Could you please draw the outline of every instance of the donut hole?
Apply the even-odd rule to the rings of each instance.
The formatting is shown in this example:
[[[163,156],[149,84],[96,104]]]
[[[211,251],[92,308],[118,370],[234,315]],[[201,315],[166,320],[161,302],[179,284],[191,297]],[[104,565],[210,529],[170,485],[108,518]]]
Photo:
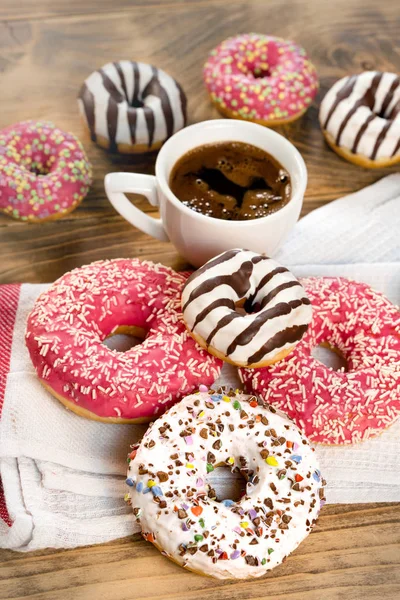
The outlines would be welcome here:
[[[348,364],[346,359],[340,349],[326,342],[323,342],[312,349],[311,355],[319,362],[330,368],[335,371],[348,372]]]
[[[239,501],[246,491],[246,480],[241,473],[237,471],[233,472],[230,467],[223,465],[219,466],[216,466],[214,470],[207,475],[207,483],[209,486],[209,495],[215,497],[216,501],[221,502],[224,500],[231,500],[235,502]]]
[[[239,315],[243,316],[247,314],[249,314],[248,313],[245,307],[246,306],[245,301],[241,300],[236,303],[235,304],[235,310]]]
[[[133,108],[143,108],[144,106],[144,102],[139,98],[135,98],[130,102],[130,106]]]
[[[392,105],[392,98],[384,111],[380,110],[381,111],[376,111],[372,110],[372,111],[376,116],[386,120],[388,120],[392,121],[400,112],[400,102],[399,100],[396,104]]]
[[[251,72],[252,76],[256,79],[268,77],[272,76],[271,75],[271,73],[269,69],[263,69],[259,67],[255,67]]]
[[[36,176],[45,176],[49,174],[51,169],[46,165],[44,165],[40,163],[32,162],[28,169],[28,170]]]
[[[127,351],[143,342],[146,337],[147,333],[144,329],[134,326],[119,326],[109,335],[103,340],[103,344],[112,350],[115,350],[122,353]]]
[[[243,316],[250,314],[258,313],[261,309],[261,304],[252,302],[247,299],[243,300],[239,300],[235,305],[235,308],[236,312]]]

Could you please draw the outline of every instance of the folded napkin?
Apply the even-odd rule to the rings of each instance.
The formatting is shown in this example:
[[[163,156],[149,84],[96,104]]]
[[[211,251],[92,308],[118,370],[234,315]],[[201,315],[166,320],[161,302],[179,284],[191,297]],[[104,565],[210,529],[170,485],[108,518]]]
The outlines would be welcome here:
[[[65,548],[108,541],[138,531],[130,510],[123,500],[125,489],[126,456],[130,445],[141,438],[146,426],[104,424],[83,419],[68,411],[43,388],[37,380],[24,343],[25,320],[37,297],[47,286],[25,284],[0,286],[0,471],[3,487],[3,494],[0,487],[0,546],[23,551],[51,547]],[[314,211],[299,222],[285,245],[276,255],[277,260],[287,265],[299,276],[316,275],[339,275],[364,281],[384,293],[397,305],[400,301],[400,248],[398,237],[400,222],[400,175],[392,175],[371,186]],[[400,501],[400,484],[398,480],[398,458],[400,451],[400,423],[396,422],[377,438],[352,447],[317,447],[322,472],[328,481],[327,502]],[[238,385],[236,370],[225,366],[219,382]],[[214,474],[223,484],[223,475]]]

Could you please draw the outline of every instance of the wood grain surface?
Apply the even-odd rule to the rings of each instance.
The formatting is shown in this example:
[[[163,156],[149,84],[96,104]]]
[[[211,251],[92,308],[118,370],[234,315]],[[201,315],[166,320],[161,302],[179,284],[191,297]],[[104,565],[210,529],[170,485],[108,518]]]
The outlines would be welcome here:
[[[242,31],[264,31],[296,40],[306,47],[320,74],[321,89],[316,101],[303,118],[278,130],[294,142],[304,157],[309,171],[309,183],[304,205],[303,214],[339,196],[357,190],[393,170],[368,171],[343,161],[326,146],[319,128],[317,114],[320,100],[335,80],[349,73],[371,68],[396,71],[400,64],[399,12],[397,1],[385,0],[379,4],[371,0],[335,0],[321,4],[316,0],[306,2],[274,0],[230,1],[228,10],[226,0],[134,0],[95,1],[3,0],[0,4],[0,44],[1,98],[0,127],[28,118],[47,118],[81,137],[94,167],[95,181],[89,195],[78,209],[62,220],[53,223],[27,225],[0,214],[0,282],[30,281],[39,282],[51,281],[69,269],[97,259],[125,256],[143,256],[179,268],[186,266],[170,244],[163,244],[150,239],[121,219],[108,202],[104,194],[103,179],[106,173],[119,170],[153,173],[155,156],[145,159],[110,155],[93,145],[86,135],[77,110],[76,98],[80,85],[90,72],[110,60],[130,58],[153,63],[170,73],[180,81],[189,98],[189,121],[194,122],[219,116],[209,102],[202,81],[202,66],[209,50],[226,37]],[[146,211],[154,210],[141,198],[137,204]]]
[[[163,557],[157,550],[138,535],[107,544],[65,551],[48,550],[26,554],[5,551],[1,552],[0,577],[0,599],[30,598],[38,600],[205,600],[322,600],[397,600],[400,596],[400,513],[396,504],[325,506],[314,531],[285,562],[261,579],[238,582],[220,581],[190,573]]]
[[[324,143],[317,120],[319,101],[335,80],[347,74],[368,69],[400,71],[400,9],[397,0],[229,0],[45,0],[1,0],[0,5],[0,62],[1,94],[0,128],[26,118],[51,119],[60,127],[71,130],[82,139],[94,167],[95,182],[87,198],[77,210],[58,222],[28,225],[0,215],[0,283],[52,281],[69,269],[98,259],[137,256],[148,258],[181,269],[187,266],[171,245],[158,242],[136,230],[118,216],[105,198],[103,186],[104,174],[117,170],[154,173],[154,156],[145,159],[110,155],[90,143],[78,116],[76,96],[84,77],[107,61],[128,58],[156,64],[178,79],[188,95],[190,123],[219,116],[209,102],[202,83],[202,66],[208,51],[227,36],[247,31],[266,32],[295,40],[306,47],[320,74],[321,90],[314,104],[302,119],[279,130],[296,145],[306,160],[310,178],[303,210],[304,214],[342,195],[364,187],[396,169],[368,171],[340,160]],[[325,506],[315,531],[286,562],[261,580],[240,582],[220,582],[186,572],[160,555],[152,546],[137,536],[101,546],[65,551],[48,550],[27,554],[0,551],[0,598],[32,598],[39,600],[205,599],[222,600],[256,599],[331,600],[391,600],[400,599],[400,505],[390,504]],[[155,211],[141,198],[134,198],[137,205],[151,214]]]

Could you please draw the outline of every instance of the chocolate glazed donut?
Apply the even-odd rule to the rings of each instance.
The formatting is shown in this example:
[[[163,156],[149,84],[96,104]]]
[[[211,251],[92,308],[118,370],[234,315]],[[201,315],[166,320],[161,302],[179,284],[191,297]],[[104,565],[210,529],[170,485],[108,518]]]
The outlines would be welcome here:
[[[178,83],[163,71],[151,65],[130,61],[121,61],[107,64],[90,75],[83,84],[78,97],[79,108],[89,130],[92,141],[112,152],[129,153],[147,152],[158,149],[163,142],[186,124],[186,96]]]

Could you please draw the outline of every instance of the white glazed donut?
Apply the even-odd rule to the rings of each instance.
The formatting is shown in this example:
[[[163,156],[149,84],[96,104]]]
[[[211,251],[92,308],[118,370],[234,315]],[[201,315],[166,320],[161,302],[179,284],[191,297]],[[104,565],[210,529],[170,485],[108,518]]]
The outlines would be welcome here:
[[[247,250],[233,249],[222,254],[211,260],[189,277],[182,292],[182,311],[187,328],[196,341],[214,355],[237,366],[257,367],[266,366],[280,360],[290,353],[307,329],[312,317],[311,305],[302,286],[291,272],[268,257]],[[243,308],[242,312],[238,311],[238,307]]]
[[[139,153],[152,151],[158,149],[166,139],[186,125],[186,97],[180,85],[170,76],[160,69],[148,64],[124,60],[112,63],[108,63],[90,75],[85,81],[80,91],[78,99],[79,108],[90,132],[91,139],[101,146],[113,152],[128,153]]]
[[[319,116],[321,126],[325,137],[330,146],[340,155],[353,163],[372,168],[391,165],[400,161],[400,77],[394,73],[369,71],[360,74],[345,77],[335,83],[325,96],[321,104]]]
[[[156,545],[166,556],[190,570],[222,579],[258,577],[281,563],[311,531],[324,500],[324,484],[314,451],[295,424],[285,415],[255,397],[233,392],[213,391],[201,386],[199,393],[188,396],[153,423],[130,456],[127,481],[131,503],[144,537]],[[237,502],[215,499],[215,493],[207,483],[207,474],[221,464],[241,472],[247,481],[245,495]]]

